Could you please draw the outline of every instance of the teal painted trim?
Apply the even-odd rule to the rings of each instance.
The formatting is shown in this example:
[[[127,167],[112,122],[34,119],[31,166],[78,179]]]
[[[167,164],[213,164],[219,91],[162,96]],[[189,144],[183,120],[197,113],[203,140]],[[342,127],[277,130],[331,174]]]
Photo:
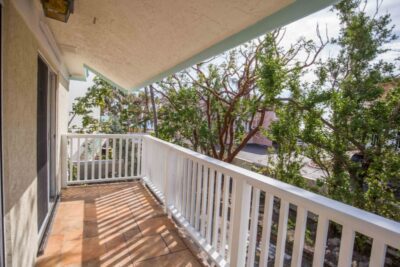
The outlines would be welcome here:
[[[212,57],[237,46],[245,42],[258,37],[274,29],[284,26],[288,24],[322,9],[337,2],[337,0],[295,0],[293,3],[274,14],[265,18],[260,21],[208,48],[179,64],[153,77],[133,88],[130,90],[137,90],[155,82],[157,82],[170,75],[185,69],[197,63]]]
[[[85,64],[84,65],[84,69],[85,67],[86,71],[90,71],[94,73],[96,75],[100,77],[109,83],[116,88],[126,92],[128,91],[127,89],[114,82],[110,79],[106,77],[106,76],[94,69]]]
[[[125,92],[127,92],[129,91],[125,88],[112,81],[112,80],[108,78],[104,75],[93,68],[85,64],[84,63],[84,67],[85,77],[77,76],[71,76],[70,79],[80,81],[87,81],[87,77],[89,76],[89,71],[100,77],[109,83],[116,88],[121,90]]]
[[[81,81],[83,82],[87,81],[87,77],[83,76],[71,76],[70,75],[69,80]]]

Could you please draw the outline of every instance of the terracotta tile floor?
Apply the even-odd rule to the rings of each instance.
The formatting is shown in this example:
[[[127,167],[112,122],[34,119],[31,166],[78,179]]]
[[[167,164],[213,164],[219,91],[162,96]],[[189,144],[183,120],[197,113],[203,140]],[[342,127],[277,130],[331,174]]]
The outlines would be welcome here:
[[[161,266],[202,266],[198,260],[187,247],[188,243],[186,238],[182,238],[180,233],[173,222],[169,220],[158,203],[142,184],[138,182],[121,183],[72,187],[62,190],[61,199],[54,220],[44,253],[37,259],[37,266],[150,266],[154,267]]]

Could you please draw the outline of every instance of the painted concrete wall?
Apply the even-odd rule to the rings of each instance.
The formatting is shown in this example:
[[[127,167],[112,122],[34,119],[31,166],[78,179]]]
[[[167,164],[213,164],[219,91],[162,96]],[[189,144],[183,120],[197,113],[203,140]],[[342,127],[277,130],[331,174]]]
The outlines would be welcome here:
[[[8,266],[34,266],[39,240],[37,228],[37,197],[36,150],[37,76],[37,64],[38,50],[46,59],[51,58],[47,49],[42,47],[11,1],[6,0],[4,8],[4,48],[3,113],[4,123],[3,127],[5,216],[6,261]],[[61,79],[63,86],[58,87],[58,135],[66,131],[66,126],[68,93],[66,89],[69,84]],[[53,68],[58,69],[49,61]]]
[[[272,146],[272,141],[266,137],[262,131],[257,133],[250,139],[248,143],[251,144],[256,144],[266,146]],[[277,118],[275,112],[271,111],[267,111],[269,112],[266,112],[262,126],[263,131],[264,130],[268,130],[268,129],[272,122],[276,120]],[[259,122],[260,118],[260,114],[258,112],[257,115],[254,120],[252,126],[252,128],[257,126]]]

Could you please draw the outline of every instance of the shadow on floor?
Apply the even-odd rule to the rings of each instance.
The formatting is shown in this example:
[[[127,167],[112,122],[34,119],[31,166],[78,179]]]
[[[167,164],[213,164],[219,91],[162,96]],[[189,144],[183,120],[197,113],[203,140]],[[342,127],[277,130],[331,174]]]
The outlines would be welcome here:
[[[121,183],[70,187],[62,191],[61,199],[48,240],[44,254],[37,259],[37,266],[153,266],[202,266],[198,260],[187,247],[188,241],[174,224],[165,214],[157,201],[140,182],[127,182]]]

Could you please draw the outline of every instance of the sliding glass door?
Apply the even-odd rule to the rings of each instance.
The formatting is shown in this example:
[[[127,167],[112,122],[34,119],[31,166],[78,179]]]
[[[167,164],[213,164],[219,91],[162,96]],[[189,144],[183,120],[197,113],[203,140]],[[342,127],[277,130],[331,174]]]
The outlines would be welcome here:
[[[42,235],[50,213],[53,202],[54,203],[56,195],[55,172],[55,131],[56,113],[55,109],[56,105],[55,101],[56,87],[56,75],[49,67],[43,59],[39,55],[38,59],[37,108],[37,194],[38,230],[41,236]]]

